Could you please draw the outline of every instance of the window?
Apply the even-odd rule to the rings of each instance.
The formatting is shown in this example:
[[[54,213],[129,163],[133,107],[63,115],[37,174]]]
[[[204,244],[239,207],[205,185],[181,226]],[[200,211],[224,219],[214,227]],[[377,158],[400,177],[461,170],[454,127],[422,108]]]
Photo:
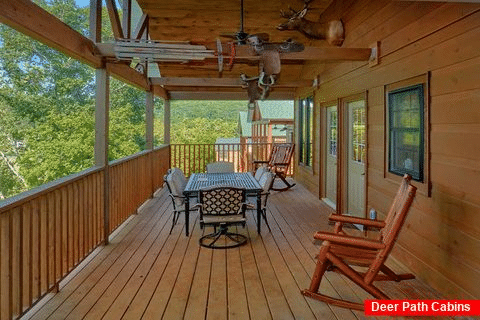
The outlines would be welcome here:
[[[398,175],[402,175],[406,173],[410,174],[414,180],[424,182],[424,106],[424,88],[423,84],[415,85],[390,91],[388,93],[388,171]]]
[[[336,110],[330,112],[329,122],[328,131],[329,129],[328,140],[329,138],[328,145],[328,151],[329,155],[336,157],[337,155],[337,135],[338,119],[338,115]]]
[[[313,152],[312,148],[313,128],[313,99],[314,98],[310,97],[305,99],[301,99],[299,102],[299,162],[307,166],[312,166],[312,158]]]
[[[355,107],[352,111],[352,122],[353,128],[352,132],[353,136],[351,141],[352,145],[352,149],[351,156],[353,161],[360,163],[365,163],[366,157],[366,152],[365,148],[366,142],[366,114],[364,104],[363,100],[361,107]]]

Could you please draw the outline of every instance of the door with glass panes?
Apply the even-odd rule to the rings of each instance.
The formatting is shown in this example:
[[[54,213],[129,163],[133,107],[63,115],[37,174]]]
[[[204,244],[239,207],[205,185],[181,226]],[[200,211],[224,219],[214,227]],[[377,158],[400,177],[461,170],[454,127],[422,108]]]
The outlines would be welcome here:
[[[333,106],[326,108],[326,130],[325,134],[327,143],[325,161],[325,197],[323,200],[328,204],[334,208],[336,207],[337,183],[337,147],[338,125],[338,115],[337,106]]]
[[[365,171],[366,147],[366,113],[364,100],[346,102],[348,131],[347,150],[346,154],[347,158],[346,164],[347,178],[347,214],[359,217],[365,217],[364,206],[365,208]]]

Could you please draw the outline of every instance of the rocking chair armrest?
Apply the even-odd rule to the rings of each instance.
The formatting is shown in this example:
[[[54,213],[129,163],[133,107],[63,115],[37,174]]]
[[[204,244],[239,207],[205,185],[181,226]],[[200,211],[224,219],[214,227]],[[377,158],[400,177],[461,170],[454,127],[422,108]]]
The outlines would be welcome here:
[[[385,227],[385,222],[383,221],[373,220],[362,218],[347,216],[336,214],[331,214],[329,218],[329,220],[337,222],[345,223],[360,224],[371,227],[381,228]]]
[[[382,249],[386,246],[382,242],[365,238],[346,235],[328,232],[316,232],[313,237],[317,240],[321,240],[333,242],[337,244],[348,245],[355,247],[362,247],[370,249]]]
[[[253,163],[256,164],[268,163],[270,161],[266,160],[253,160]]]
[[[286,166],[290,165],[290,162],[287,162],[283,163],[274,163],[274,166]]]

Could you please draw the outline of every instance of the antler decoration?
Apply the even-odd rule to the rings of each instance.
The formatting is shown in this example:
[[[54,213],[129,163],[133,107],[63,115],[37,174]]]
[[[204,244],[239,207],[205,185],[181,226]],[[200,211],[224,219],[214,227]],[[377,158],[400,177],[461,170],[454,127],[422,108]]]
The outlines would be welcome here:
[[[326,23],[321,23],[308,20],[304,18],[309,9],[309,5],[312,0],[304,0],[304,8],[300,11],[296,11],[289,7],[289,9],[292,13],[281,11],[281,17],[288,19],[288,21],[277,26],[277,29],[281,31],[290,30],[296,30],[300,32],[310,39],[325,39],[331,45],[341,46],[344,40],[345,34],[343,24],[341,20],[333,20]]]

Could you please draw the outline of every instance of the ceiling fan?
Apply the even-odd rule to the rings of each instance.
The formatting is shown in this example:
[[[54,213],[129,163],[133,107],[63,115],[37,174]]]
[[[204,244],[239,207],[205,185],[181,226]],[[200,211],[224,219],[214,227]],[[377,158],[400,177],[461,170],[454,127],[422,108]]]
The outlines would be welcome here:
[[[249,42],[258,43],[256,42],[264,43],[269,41],[269,34],[265,33],[249,34],[245,32],[244,27],[244,0],[241,0],[240,17],[240,28],[238,32],[232,33],[224,33],[220,34],[221,37],[225,37],[230,38],[235,40],[238,45],[245,45]]]

